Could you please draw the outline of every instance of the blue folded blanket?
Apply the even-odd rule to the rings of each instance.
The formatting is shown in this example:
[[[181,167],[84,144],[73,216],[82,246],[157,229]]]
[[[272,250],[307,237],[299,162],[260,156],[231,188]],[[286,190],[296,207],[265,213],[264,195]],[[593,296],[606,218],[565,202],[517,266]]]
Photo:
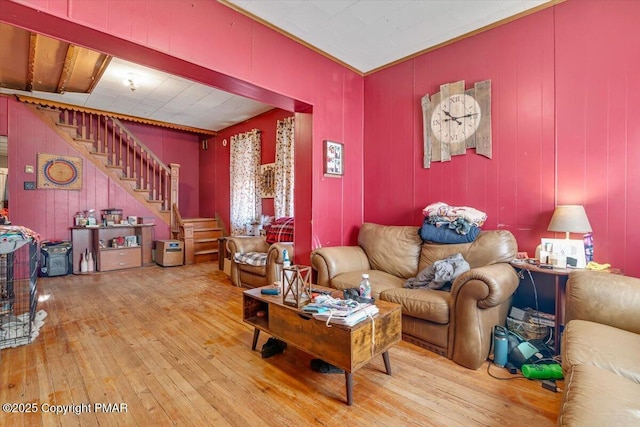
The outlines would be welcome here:
[[[422,226],[419,230],[419,234],[422,240],[438,243],[454,244],[459,243],[469,243],[474,241],[480,232],[480,228],[474,225],[471,226],[466,234],[458,234],[455,229],[452,229],[446,226],[437,226],[429,223],[426,218]]]

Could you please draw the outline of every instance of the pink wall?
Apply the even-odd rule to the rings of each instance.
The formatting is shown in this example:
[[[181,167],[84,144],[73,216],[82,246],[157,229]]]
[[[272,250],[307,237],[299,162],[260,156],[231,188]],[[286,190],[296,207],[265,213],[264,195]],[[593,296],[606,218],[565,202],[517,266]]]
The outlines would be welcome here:
[[[557,170],[557,203],[584,203],[594,232],[596,258],[622,268],[627,275],[639,276],[640,230],[637,223],[640,204],[640,131],[640,56],[634,53],[640,52],[638,25],[640,21],[640,2],[610,1],[606,2],[571,2],[556,8],[556,118]]]
[[[475,207],[489,213],[485,229],[507,229],[514,233],[521,249],[532,255],[541,237],[554,237],[546,229],[556,204],[584,204],[594,231],[596,261],[611,263],[629,275],[640,276],[640,265],[636,260],[640,247],[640,231],[633,221],[640,206],[640,174],[638,170],[640,123],[634,119],[640,112],[638,97],[640,57],[628,53],[640,51],[640,42],[635,27],[640,20],[640,3],[621,1],[597,2],[569,1],[415,58],[365,77],[365,119],[364,188],[365,220],[388,224],[421,224],[421,208],[436,201]],[[468,87],[478,80],[492,79],[493,159],[487,159],[470,150],[448,162],[433,163],[430,169],[422,169],[423,138],[420,99],[424,94],[437,92],[440,84],[464,79]]]
[[[19,2],[4,1],[0,20],[19,25],[266,102],[292,112],[313,107],[312,137],[299,153],[310,153],[296,165],[304,165],[304,179],[295,178],[309,197],[296,197],[296,211],[307,220],[309,240],[295,242],[307,254],[311,247],[351,243],[362,219],[384,223],[419,224],[421,207],[438,200],[458,205],[472,205],[490,214],[485,228],[504,228],[514,232],[522,249],[532,252],[540,236],[551,236],[545,230],[556,203],[584,203],[594,229],[596,259],[624,269],[627,274],[640,276],[640,265],[634,261],[640,242],[632,214],[640,208],[637,166],[639,154],[633,138],[638,136],[636,89],[639,63],[635,23],[640,21],[639,3],[624,1],[590,2],[571,0],[363,78],[356,74],[216,2],[75,0]],[[422,140],[420,96],[435,92],[440,84],[465,78],[468,84],[488,78],[492,80],[494,157],[490,160],[470,152],[427,170],[421,168]],[[322,177],[322,142],[325,138],[345,143],[345,176],[339,179]]]
[[[200,203],[199,178],[200,172],[198,159],[200,144],[200,139],[198,135],[171,129],[150,126],[126,121],[126,126],[155,154],[168,166],[172,162],[180,165],[179,176],[179,207],[181,215],[185,218],[191,218],[200,216]]]
[[[0,95],[0,135],[6,136],[8,132],[8,116],[7,112],[8,104],[8,98]]]
[[[296,199],[296,254],[297,261],[308,262],[310,250],[317,245],[335,245],[347,242],[362,221],[363,81],[361,76],[217,2],[195,2],[144,0],[45,1],[32,0],[23,2],[5,1],[0,11],[0,20],[79,44],[148,66],[153,67],[261,101],[289,111],[308,112],[313,109],[312,127],[308,126],[313,138],[298,138],[308,143],[296,151],[302,156],[297,160],[296,185],[305,190]],[[338,179],[325,179],[322,175],[322,142],[326,138],[345,144],[345,177]]]
[[[209,138],[209,149],[200,152],[200,167],[201,171],[200,184],[202,189],[200,198],[201,202],[201,214],[208,216],[219,214],[225,226],[227,233],[229,232],[230,216],[230,178],[229,174],[230,156],[230,137],[256,128],[261,131],[262,146],[261,151],[262,164],[275,162],[275,146],[277,121],[293,116],[292,112],[276,108],[246,121],[219,131],[215,138]],[[266,215],[274,215],[274,208],[273,199],[262,199],[262,212]],[[223,145],[225,139],[227,144]]]
[[[75,212],[94,209],[99,216],[101,209],[112,208],[123,208],[123,214],[146,217],[155,217],[154,213],[123,190],[118,183],[113,181],[86,159],[83,163],[83,187],[80,191],[60,190],[24,190],[23,181],[37,181],[36,174],[24,173],[25,165],[36,166],[37,152],[83,157],[80,153],[71,147],[42,121],[21,103],[11,98],[0,98],[7,101],[0,103],[0,121],[7,120],[9,124],[8,130],[9,148],[9,170],[10,218],[13,224],[23,225],[36,231],[46,240],[71,239],[70,229]],[[184,182],[180,187],[195,188],[195,207],[197,215],[198,199],[197,195],[198,181],[189,170],[198,170],[197,155],[198,140],[197,136],[176,131],[127,123],[130,130],[150,148],[165,162],[172,161],[182,164],[182,169],[189,172],[181,175]],[[155,239],[169,239],[169,227],[156,219]],[[180,205],[190,206],[188,194],[180,194]]]

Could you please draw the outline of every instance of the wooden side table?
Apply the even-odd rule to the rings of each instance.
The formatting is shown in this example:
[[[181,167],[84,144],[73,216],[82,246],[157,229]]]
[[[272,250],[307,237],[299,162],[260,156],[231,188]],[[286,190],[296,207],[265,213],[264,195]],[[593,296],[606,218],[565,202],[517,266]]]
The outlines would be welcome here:
[[[567,268],[553,268],[551,269],[543,268],[538,265],[525,262],[516,262],[512,261],[511,264],[515,269],[530,271],[534,276],[535,274],[553,276],[555,288],[554,291],[555,300],[554,351],[560,355],[561,331],[564,326],[564,321],[567,281],[570,273],[577,269]],[[607,271],[613,274],[622,274],[621,270],[615,269],[608,269]]]
[[[533,274],[543,274],[553,276],[555,286],[554,295],[555,303],[554,350],[558,355],[560,352],[560,333],[561,329],[564,324],[564,311],[566,295],[566,285],[570,270],[557,268],[551,269],[542,268],[537,265],[531,264],[524,262],[511,262],[512,266],[517,269],[530,271]]]

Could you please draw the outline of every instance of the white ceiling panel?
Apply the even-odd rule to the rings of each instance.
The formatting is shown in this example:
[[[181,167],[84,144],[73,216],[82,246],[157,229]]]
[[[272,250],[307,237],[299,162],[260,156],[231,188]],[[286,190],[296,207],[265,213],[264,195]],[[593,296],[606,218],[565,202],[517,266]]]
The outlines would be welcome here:
[[[333,1],[316,0],[224,0],[237,7],[302,40],[359,71],[365,73],[447,41],[548,2],[548,0],[358,0]]]

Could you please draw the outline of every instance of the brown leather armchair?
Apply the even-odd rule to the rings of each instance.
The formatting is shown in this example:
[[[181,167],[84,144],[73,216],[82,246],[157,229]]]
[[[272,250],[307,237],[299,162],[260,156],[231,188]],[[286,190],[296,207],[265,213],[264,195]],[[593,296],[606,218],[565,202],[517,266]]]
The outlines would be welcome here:
[[[315,250],[311,256],[312,265],[318,274],[317,285],[342,289],[358,287],[362,273],[368,273],[373,297],[397,303],[402,306],[403,319],[402,326],[404,339],[449,358],[459,364],[472,369],[478,369],[487,358],[491,347],[493,325],[504,325],[511,302],[511,298],[519,283],[518,276],[509,263],[517,255],[517,244],[513,235],[506,230],[482,231],[473,243],[453,244],[423,243],[418,233],[418,227],[406,226],[388,226],[366,223],[360,229],[357,246],[326,247]],[[460,252],[472,268],[454,280],[450,291],[403,288],[404,282],[435,262]]]
[[[571,271],[567,283],[565,327],[562,337],[562,366],[564,373],[564,392],[558,426],[639,426],[640,419],[640,279],[611,273],[585,270]]]
[[[293,259],[293,243],[287,243],[283,242],[271,244],[267,243],[265,237],[261,236],[256,237],[252,236],[237,236],[227,238],[227,249],[231,259],[231,270],[230,274],[232,283],[237,286],[251,287],[249,288],[271,285],[275,280],[280,280],[282,272],[283,254],[283,250],[287,250],[290,259]],[[236,262],[235,257],[235,253],[244,254],[254,252],[266,254],[266,265],[258,266]]]

